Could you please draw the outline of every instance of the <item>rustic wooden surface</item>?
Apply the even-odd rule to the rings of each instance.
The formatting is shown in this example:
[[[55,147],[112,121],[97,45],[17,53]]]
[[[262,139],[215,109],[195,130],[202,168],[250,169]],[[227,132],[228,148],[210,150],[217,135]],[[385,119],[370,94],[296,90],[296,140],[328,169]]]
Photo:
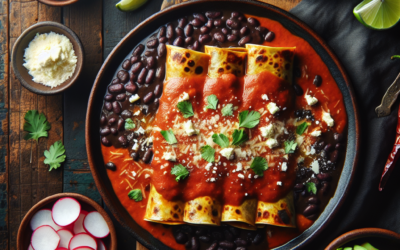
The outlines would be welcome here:
[[[149,16],[163,8],[187,0],[151,0],[144,6],[135,12],[125,13],[117,11],[114,5],[119,0],[82,0],[70,6],[61,8],[55,7],[50,7],[33,0],[0,0],[0,160],[0,250],[16,250],[16,241],[17,231],[21,220],[25,214],[33,205],[46,196],[64,191],[82,193],[101,203],[101,198],[97,191],[88,166],[84,138],[84,128],[86,108],[90,90],[95,77],[104,59],[118,42],[133,28]],[[42,96],[34,94],[23,88],[13,74],[10,64],[10,55],[12,47],[16,39],[23,31],[34,23],[47,20],[60,22],[71,28],[80,38],[85,50],[85,62],[82,76],[76,84],[62,95],[50,96]],[[23,128],[25,112],[34,109],[45,114],[52,127],[47,138],[41,138],[38,144],[23,140]],[[47,166],[43,164],[44,157],[43,153],[52,143],[63,138],[67,154],[67,160],[63,167],[49,172]],[[119,249],[132,249],[135,244],[134,238],[114,220],[118,236]],[[302,0],[261,0],[289,11]],[[29,163],[31,145],[33,150],[32,163]],[[147,249],[137,243],[137,250]]]

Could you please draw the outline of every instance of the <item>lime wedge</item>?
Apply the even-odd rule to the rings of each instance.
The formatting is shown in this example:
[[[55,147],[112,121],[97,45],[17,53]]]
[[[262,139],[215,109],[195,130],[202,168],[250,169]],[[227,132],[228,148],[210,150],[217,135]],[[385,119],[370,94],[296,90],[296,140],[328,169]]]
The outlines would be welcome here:
[[[129,11],[133,11],[137,9],[143,5],[148,1],[146,0],[122,0],[116,4],[117,9],[118,9],[121,11],[127,12]]]
[[[356,18],[365,26],[370,28],[379,30],[388,29],[392,27],[397,24],[400,19],[400,0],[365,0],[354,8],[353,12]]]

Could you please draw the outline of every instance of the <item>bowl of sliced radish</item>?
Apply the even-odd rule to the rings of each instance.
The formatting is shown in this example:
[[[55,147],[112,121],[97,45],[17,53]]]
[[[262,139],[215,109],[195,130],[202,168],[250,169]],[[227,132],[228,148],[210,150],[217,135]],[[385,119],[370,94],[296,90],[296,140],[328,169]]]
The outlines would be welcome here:
[[[103,208],[90,198],[76,193],[60,193],[48,197],[42,200],[32,207],[25,216],[21,223],[18,233],[17,240],[17,249],[20,250],[117,250],[117,243],[115,230],[111,220]]]

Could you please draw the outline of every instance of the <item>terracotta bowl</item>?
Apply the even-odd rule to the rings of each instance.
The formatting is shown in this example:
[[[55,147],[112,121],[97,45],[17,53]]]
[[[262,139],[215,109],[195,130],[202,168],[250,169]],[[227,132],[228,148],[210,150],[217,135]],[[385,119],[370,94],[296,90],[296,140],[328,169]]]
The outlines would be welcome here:
[[[64,6],[72,4],[77,2],[80,0],[37,0],[40,2],[48,5],[55,6]]]
[[[117,250],[117,239],[115,230],[111,219],[102,207],[97,203],[93,200],[85,196],[75,193],[60,193],[48,197],[40,201],[29,210],[23,219],[21,223],[18,231],[17,240],[17,250],[25,250],[29,248],[32,231],[30,227],[30,221],[34,214],[38,211],[45,208],[51,209],[53,205],[58,199],[66,197],[70,197],[74,198],[80,202],[82,209],[89,212],[96,211],[100,213],[106,221],[110,231],[110,235],[103,239],[102,239],[106,246],[108,250]]]
[[[45,22],[40,22],[31,26],[22,33],[16,41],[12,50],[12,56],[11,58],[13,70],[15,75],[19,80],[23,86],[32,92],[43,95],[50,95],[59,93],[64,91],[76,82],[82,70],[84,59],[84,54],[83,47],[77,35],[69,28],[59,23],[47,21]],[[23,66],[25,49],[28,47],[29,43],[33,40],[37,33],[42,34],[51,32],[52,30],[54,33],[65,35],[71,42],[78,60],[74,74],[70,78],[60,85],[53,88],[34,82],[31,75],[29,75],[28,70]]]
[[[337,238],[328,245],[324,250],[335,250],[340,247],[344,246],[346,244],[354,241],[354,244],[352,243],[349,245],[352,246],[355,244],[360,244],[368,242],[378,249],[392,250],[396,249],[400,249],[400,234],[394,232],[389,230],[377,228],[365,228],[353,230],[342,235]]]

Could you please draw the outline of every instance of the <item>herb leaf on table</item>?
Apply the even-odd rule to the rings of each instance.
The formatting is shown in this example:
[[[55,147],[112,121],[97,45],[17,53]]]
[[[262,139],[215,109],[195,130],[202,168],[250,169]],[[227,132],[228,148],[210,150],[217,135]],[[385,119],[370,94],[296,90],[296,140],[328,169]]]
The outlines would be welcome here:
[[[64,162],[66,157],[65,153],[65,149],[64,146],[60,140],[51,145],[49,151],[45,150],[44,155],[46,157],[44,161],[45,164],[50,165],[50,167],[49,171],[53,170],[51,169],[56,169],[60,167],[62,162]]]
[[[37,141],[38,143],[39,138],[42,137],[48,137],[48,133],[47,131],[51,128],[50,124],[43,113],[38,114],[40,113],[36,110],[29,110],[25,115],[24,131],[28,132],[24,137],[25,140],[33,139]]]

